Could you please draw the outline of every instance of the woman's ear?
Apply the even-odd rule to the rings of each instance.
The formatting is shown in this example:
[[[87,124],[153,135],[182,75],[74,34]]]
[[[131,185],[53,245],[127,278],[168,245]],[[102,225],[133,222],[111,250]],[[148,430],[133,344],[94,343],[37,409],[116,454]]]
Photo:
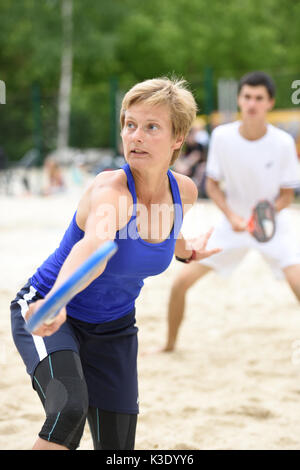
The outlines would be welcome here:
[[[184,142],[184,136],[179,136],[175,138],[175,142],[173,147],[174,149],[175,150],[180,149]]]

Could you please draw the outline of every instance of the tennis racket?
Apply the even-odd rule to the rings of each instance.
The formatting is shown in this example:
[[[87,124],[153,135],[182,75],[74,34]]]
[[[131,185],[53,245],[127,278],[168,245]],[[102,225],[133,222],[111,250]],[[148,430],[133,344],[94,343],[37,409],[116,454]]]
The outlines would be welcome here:
[[[262,200],[254,208],[251,216],[248,222],[247,228],[250,234],[260,242],[268,242],[274,235],[276,230],[275,213],[274,208],[270,202],[266,200]]]
[[[59,312],[77,293],[84,284],[90,279],[103,263],[113,256],[117,249],[116,243],[112,241],[108,241],[99,248],[56,290],[43,304],[28,320],[26,327],[30,334],[42,324],[47,322],[50,323],[51,321]]]

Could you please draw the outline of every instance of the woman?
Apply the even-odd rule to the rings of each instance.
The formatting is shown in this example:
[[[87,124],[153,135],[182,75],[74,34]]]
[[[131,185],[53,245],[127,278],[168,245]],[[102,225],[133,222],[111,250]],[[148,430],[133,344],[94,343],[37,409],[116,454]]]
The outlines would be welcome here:
[[[182,145],[196,114],[196,106],[193,96],[185,87],[185,82],[166,79],[153,79],[137,84],[125,95],[121,110],[121,135],[127,164],[121,169],[99,174],[80,200],[77,210],[58,248],[42,265],[18,294],[11,307],[13,337],[45,409],[46,419],[33,449],[77,449],[88,417],[95,449],[133,449],[138,410],[137,359],[137,328],[135,324],[135,301],[139,294],[145,278],[163,272],[171,262],[174,252],[179,259],[187,262],[209,256],[219,250],[205,251],[208,234],[199,242],[197,251],[190,249],[180,233],[183,215],[197,199],[197,188],[188,177],[173,173],[169,169],[179,155]],[[115,240],[119,250],[106,264],[101,266],[93,278],[58,315],[51,324],[43,324],[31,336],[24,327],[26,319],[44,302],[44,298],[55,291],[94,250],[107,240]]]

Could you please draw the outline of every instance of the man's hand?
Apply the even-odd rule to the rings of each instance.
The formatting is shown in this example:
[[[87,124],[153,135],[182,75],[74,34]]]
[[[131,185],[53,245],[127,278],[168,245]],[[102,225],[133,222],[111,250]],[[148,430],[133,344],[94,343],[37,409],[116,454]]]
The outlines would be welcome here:
[[[32,334],[43,337],[45,336],[49,336],[56,332],[66,320],[66,309],[62,308],[59,313],[59,314],[49,321],[47,321],[38,327]],[[35,302],[30,304],[27,312],[25,316],[26,321],[42,306],[46,299],[40,299]]]
[[[232,213],[228,218],[233,230],[237,232],[241,232],[247,230],[247,220],[242,217],[241,217],[236,214]]]

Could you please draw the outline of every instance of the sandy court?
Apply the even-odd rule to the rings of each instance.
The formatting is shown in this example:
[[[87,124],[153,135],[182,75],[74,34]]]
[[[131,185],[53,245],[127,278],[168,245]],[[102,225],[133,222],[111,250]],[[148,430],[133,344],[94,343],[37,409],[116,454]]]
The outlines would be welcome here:
[[[171,283],[181,266],[178,262],[173,261],[168,270],[157,278],[148,278],[137,304],[137,320],[140,350],[139,362],[140,410],[135,449],[300,449],[300,308],[285,281],[278,281],[273,278],[270,270],[257,253],[251,252],[230,279],[225,280],[211,273],[191,289],[188,296],[186,318],[180,333],[177,352],[169,354],[142,354],[163,345],[166,332],[166,312]],[[43,421],[43,410],[38,398],[32,390],[22,361],[13,344],[10,331],[9,304],[17,291],[43,260],[56,248],[75,210],[81,189],[77,187],[63,194],[46,198],[35,196],[0,197],[0,245],[1,249],[0,298],[1,315],[0,320],[0,450],[30,449]],[[216,222],[220,214],[213,204],[207,201],[196,206],[185,225],[186,232],[194,233],[208,228]],[[300,210],[294,205],[291,211],[296,237],[300,236]],[[87,425],[80,449],[93,449]]]

